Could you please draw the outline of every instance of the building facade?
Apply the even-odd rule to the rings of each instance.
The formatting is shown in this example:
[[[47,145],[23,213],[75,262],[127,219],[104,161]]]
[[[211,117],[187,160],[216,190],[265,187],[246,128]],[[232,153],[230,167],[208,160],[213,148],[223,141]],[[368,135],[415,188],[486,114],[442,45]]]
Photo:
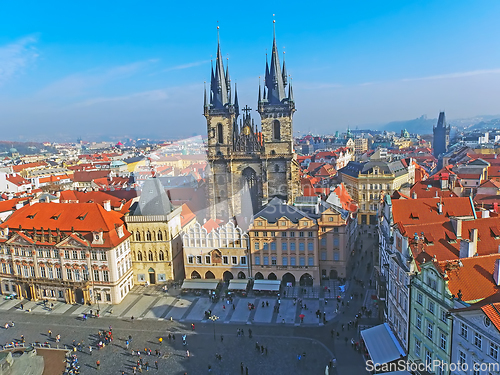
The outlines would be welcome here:
[[[185,270],[186,278],[191,279],[203,278],[206,279],[220,279],[226,281],[232,279],[245,279],[249,277],[250,273],[250,266],[248,260],[248,235],[239,227],[230,222],[219,227],[212,225],[214,220],[211,220],[204,225],[197,223],[192,226],[183,236]]]
[[[232,92],[228,68],[224,69],[220,45],[218,44],[215,66],[211,73],[210,94],[205,93],[204,114],[207,121],[207,131],[208,135],[207,148],[208,161],[210,166],[208,196],[210,204],[210,216],[214,219],[218,218],[226,221],[242,214],[248,217],[257,211],[273,197],[279,197],[291,203],[300,191],[299,168],[293,146],[293,127],[292,118],[295,111],[295,105],[292,88],[288,81],[285,64],[280,65],[278,48],[274,37],[270,66],[266,61],[264,89],[259,88],[258,109],[261,119],[261,130],[258,130],[250,115],[251,108],[245,106],[243,118],[239,120],[240,110],[236,89]]]
[[[143,186],[139,201],[131,207],[131,213],[124,218],[128,229],[132,234],[131,241],[132,262],[135,278],[135,282],[141,284],[154,284],[161,283],[171,280],[179,280],[184,278],[182,247],[181,207],[175,208],[171,203],[159,178],[154,177],[146,180]]]
[[[35,300],[43,299],[64,301],[68,303],[94,303],[101,302],[115,304],[120,303],[134,285],[130,252],[129,233],[125,227],[120,213],[106,210],[97,203],[36,203],[21,208],[13,213],[0,227],[0,264],[1,290],[3,294],[15,293],[20,297]]]

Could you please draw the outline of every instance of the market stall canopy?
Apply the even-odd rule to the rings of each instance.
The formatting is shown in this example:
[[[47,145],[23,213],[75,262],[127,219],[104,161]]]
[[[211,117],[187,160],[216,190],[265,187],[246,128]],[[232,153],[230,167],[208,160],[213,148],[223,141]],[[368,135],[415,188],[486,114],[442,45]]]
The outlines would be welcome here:
[[[217,289],[218,285],[220,282],[220,280],[214,279],[187,279],[183,282],[181,290],[182,289],[196,289],[209,290],[213,290]]]
[[[235,280],[230,280],[229,287],[228,285],[228,290],[246,290],[248,285],[248,280],[246,279],[233,279]]]
[[[374,364],[378,365],[382,365],[404,357],[405,353],[387,323],[385,323],[380,325],[361,331],[361,335],[363,339],[369,355]]]
[[[258,280],[254,280],[253,290],[262,291],[279,291],[280,289],[281,281],[279,280],[266,280],[260,279]]]

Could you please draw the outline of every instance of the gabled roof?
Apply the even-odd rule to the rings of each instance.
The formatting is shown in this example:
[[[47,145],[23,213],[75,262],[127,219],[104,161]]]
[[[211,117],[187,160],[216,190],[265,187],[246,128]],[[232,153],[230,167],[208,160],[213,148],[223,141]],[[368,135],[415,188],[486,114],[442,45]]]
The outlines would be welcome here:
[[[181,226],[184,227],[197,217],[195,215],[192,211],[191,211],[187,204],[183,204],[182,206],[181,213]]]
[[[500,291],[499,287],[495,285],[493,276],[495,261],[500,258],[500,253],[459,259],[463,266],[455,266],[452,262],[444,261],[438,262],[438,266],[443,273],[446,270],[448,281],[448,287],[451,293],[456,297],[460,291],[462,294],[462,300],[466,302],[474,302],[488,297]]]
[[[30,184],[30,181],[27,180],[20,175],[19,174],[15,174],[13,175],[8,175],[6,176],[6,180],[17,186],[28,185]]]
[[[134,216],[167,215],[174,209],[169,199],[161,182],[158,178],[153,177],[145,181],[144,185],[143,185],[139,201],[136,209],[133,214]]]
[[[46,167],[47,165],[47,163],[43,161],[38,161],[40,162],[36,162],[21,164],[12,166],[12,168],[13,172],[17,173],[22,171],[26,169],[29,169],[41,167]]]
[[[440,180],[432,179],[428,179],[430,180],[421,181],[414,184],[410,190],[411,194],[416,193],[418,198],[432,198],[437,196],[442,197],[458,197],[451,189],[446,189],[442,190],[440,186]]]
[[[487,316],[499,332],[500,332],[500,302],[495,302],[497,303],[491,303],[486,305],[481,308],[482,310]],[[496,294],[497,300],[500,300],[499,296],[500,296],[498,293]]]
[[[264,207],[261,211],[254,215],[254,219],[261,218],[265,219],[269,223],[276,223],[279,218],[285,217],[291,221],[292,223],[297,224],[301,218],[307,218],[313,220],[309,215],[304,212],[293,206],[288,205],[282,202],[282,201],[275,197]]]

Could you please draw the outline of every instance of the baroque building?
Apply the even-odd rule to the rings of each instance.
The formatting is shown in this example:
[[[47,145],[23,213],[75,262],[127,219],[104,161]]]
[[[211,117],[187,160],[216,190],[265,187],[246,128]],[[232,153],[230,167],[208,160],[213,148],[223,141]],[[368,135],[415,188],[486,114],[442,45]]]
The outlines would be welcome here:
[[[241,108],[244,113],[241,120],[236,85],[232,93],[228,65],[224,68],[219,40],[215,64],[212,68],[209,96],[205,89],[204,112],[207,121],[208,145],[208,160],[210,168],[208,196],[210,204],[210,214],[212,218],[226,219],[241,215],[248,217],[257,212],[274,196],[291,203],[300,192],[299,168],[293,146],[293,126],[292,119],[295,109],[292,86],[288,82],[285,63],[280,64],[276,39],[274,34],[271,59],[270,64],[266,61],[264,89],[259,86],[258,109],[261,120],[261,129],[259,130],[250,115],[251,107]]]
[[[131,207],[131,212],[125,219],[128,229],[132,234],[131,241],[132,263],[137,283],[144,283],[154,284],[171,280],[183,279],[183,266],[181,229],[181,215],[182,207],[175,208],[171,203],[159,178],[154,177],[147,180],[143,186],[139,201]]]
[[[0,227],[0,266],[1,290],[3,294],[16,293],[19,297],[34,300],[44,299],[65,301],[67,303],[93,303],[102,302],[116,304],[120,303],[133,286],[132,266],[130,256],[130,234],[124,226],[121,213],[105,209],[97,203],[37,203],[23,207],[12,214]]]

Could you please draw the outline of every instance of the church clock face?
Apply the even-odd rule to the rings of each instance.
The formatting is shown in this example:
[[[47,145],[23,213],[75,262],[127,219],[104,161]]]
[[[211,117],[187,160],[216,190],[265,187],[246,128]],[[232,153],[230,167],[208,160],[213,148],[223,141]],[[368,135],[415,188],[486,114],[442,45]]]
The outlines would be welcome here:
[[[248,135],[246,136],[250,135],[250,128],[249,126],[245,126],[243,129],[243,130],[244,135]]]

